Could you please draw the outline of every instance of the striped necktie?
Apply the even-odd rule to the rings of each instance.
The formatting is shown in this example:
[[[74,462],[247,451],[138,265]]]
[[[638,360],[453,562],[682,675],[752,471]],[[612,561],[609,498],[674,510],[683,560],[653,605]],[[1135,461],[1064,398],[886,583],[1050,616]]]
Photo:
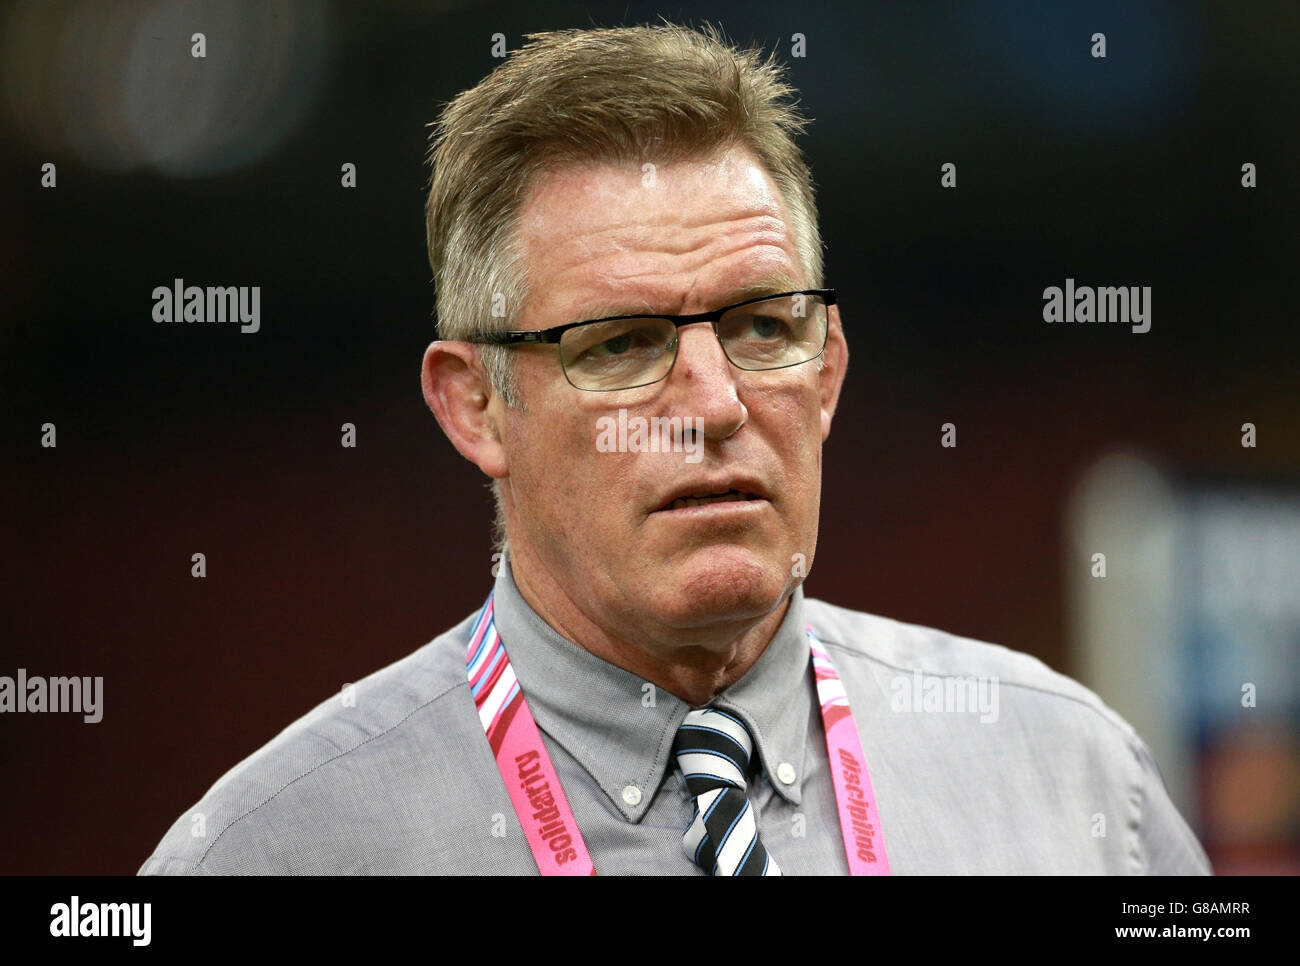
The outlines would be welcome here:
[[[780,868],[759,840],[755,812],[746,795],[746,776],[752,752],[752,740],[745,724],[727,712],[707,708],[689,711],[675,738],[673,751],[695,805],[693,821],[683,837],[686,854],[712,876],[780,876]]]

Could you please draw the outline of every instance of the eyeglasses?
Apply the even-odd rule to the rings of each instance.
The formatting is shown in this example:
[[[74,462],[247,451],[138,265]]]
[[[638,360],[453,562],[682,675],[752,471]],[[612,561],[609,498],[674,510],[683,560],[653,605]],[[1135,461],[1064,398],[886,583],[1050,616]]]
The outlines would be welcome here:
[[[754,298],[709,312],[687,315],[641,315],[609,317],[567,324],[540,330],[481,333],[467,341],[495,345],[558,344],[563,373],[570,384],[583,391],[612,391],[642,387],[663,380],[673,368],[678,352],[680,326],[711,322],[726,358],[737,368],[750,371],[781,369],[809,362],[823,354],[828,332],[828,307],[837,303],[835,289],[814,289]]]

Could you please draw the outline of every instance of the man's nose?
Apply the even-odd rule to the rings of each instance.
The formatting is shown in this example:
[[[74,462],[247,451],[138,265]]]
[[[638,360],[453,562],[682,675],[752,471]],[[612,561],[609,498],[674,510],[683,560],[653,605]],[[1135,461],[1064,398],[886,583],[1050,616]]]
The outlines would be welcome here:
[[[678,346],[677,355],[669,380],[677,397],[677,406],[685,417],[702,418],[706,437],[715,440],[725,439],[737,432],[747,419],[747,411],[737,392],[736,378],[738,371],[728,360],[711,324],[703,321],[678,328]]]

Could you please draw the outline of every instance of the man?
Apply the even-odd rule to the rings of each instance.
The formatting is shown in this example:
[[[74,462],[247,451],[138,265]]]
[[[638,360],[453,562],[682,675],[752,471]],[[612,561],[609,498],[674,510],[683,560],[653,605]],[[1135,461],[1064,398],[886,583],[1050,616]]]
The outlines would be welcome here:
[[[494,482],[503,555],[485,606],[411,656],[361,681],[351,701],[325,702],[223,778],[166,836],[141,873],[646,873],[744,875],[924,873],[1206,873],[1204,852],[1172,805],[1142,740],[1092,693],[1023,654],[804,598],[800,584],[815,558],[822,456],[849,357],[834,293],[822,286],[821,248],[809,172],[792,138],[802,129],[777,65],[727,47],[716,34],[666,26],[542,34],[446,108],[434,136],[427,227],[442,339],[425,352],[424,396],[452,444]],[[195,813],[205,815],[206,835],[191,834]]]

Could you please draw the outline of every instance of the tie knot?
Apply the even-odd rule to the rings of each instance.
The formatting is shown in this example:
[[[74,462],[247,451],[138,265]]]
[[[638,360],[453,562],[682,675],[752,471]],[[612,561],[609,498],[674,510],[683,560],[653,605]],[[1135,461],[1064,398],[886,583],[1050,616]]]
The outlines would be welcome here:
[[[676,734],[672,750],[691,794],[697,796],[708,790],[726,787],[745,789],[747,773],[752,753],[752,739],[745,725],[733,714],[711,708],[690,711]]]

